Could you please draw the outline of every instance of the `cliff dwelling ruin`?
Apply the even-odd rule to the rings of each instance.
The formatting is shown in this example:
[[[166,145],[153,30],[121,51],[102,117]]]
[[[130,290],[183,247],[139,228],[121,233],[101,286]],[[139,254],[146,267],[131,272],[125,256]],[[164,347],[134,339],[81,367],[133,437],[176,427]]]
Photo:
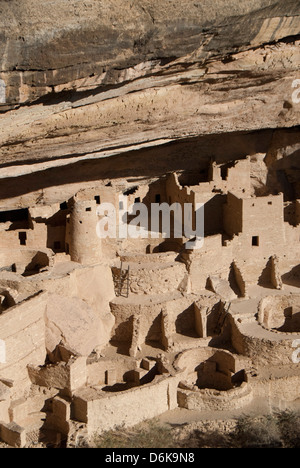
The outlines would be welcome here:
[[[36,431],[44,438],[57,433],[65,442],[83,433],[87,437],[121,426],[130,427],[138,423],[180,409],[199,412],[236,410],[242,412],[250,408],[299,408],[300,368],[295,342],[300,339],[300,107],[297,84],[300,77],[299,1],[227,1],[208,7],[205,2],[172,1],[168,7],[156,0],[85,2],[54,0],[57,7],[55,34],[47,1],[23,0],[28,16],[17,0],[8,3],[0,0],[1,28],[12,25],[0,39],[3,48],[0,79],[0,440],[12,446],[26,447]],[[162,216],[153,224],[155,205],[180,207],[179,227],[190,223],[190,232],[175,233],[174,211],[170,210],[170,230],[166,233]],[[203,206],[202,247],[194,249],[189,242],[196,239],[197,208]],[[137,227],[142,236],[128,236],[128,228],[144,206],[147,216]],[[113,223],[115,236],[100,236],[96,226]],[[112,207],[115,219],[108,218],[108,206]],[[192,207],[186,216],[185,206]]]

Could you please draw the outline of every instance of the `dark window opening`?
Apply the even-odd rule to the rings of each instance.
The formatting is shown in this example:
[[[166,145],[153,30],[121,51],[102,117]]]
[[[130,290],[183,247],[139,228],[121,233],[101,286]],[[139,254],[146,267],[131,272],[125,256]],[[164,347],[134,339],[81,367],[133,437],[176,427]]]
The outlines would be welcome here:
[[[259,246],[259,237],[257,236],[253,236],[252,239],[252,246]]]
[[[61,250],[61,242],[59,241],[55,241],[53,245],[54,245],[54,250]]]
[[[16,210],[1,212],[0,215],[0,223],[12,222],[21,221],[28,221],[29,218],[29,214],[28,209],[19,209],[21,210]]]
[[[96,202],[97,205],[100,205],[101,204],[101,200],[100,196],[95,196],[94,198]]]
[[[134,204],[135,203],[140,203],[141,201],[140,197],[139,197],[135,198]]]
[[[63,210],[67,210],[68,209],[68,205],[67,202],[64,202],[60,204],[60,209]]]
[[[26,246],[27,235],[26,232],[19,232],[19,237],[20,245],[25,246]]]
[[[160,194],[156,194],[155,197],[155,203],[160,203],[161,201],[161,195]]]
[[[91,207],[87,207],[89,208],[86,208],[86,212],[91,212],[92,211]]]
[[[272,205],[273,204],[271,200],[270,202],[269,200],[268,205]]]
[[[182,173],[178,175],[178,180],[181,186],[185,187],[188,186],[196,186],[200,184],[201,183],[210,181],[209,180],[209,172],[208,168],[204,169],[200,169],[197,171],[187,171]]]
[[[227,180],[228,176],[228,167],[226,166],[222,166],[221,169],[221,174],[222,180]]]

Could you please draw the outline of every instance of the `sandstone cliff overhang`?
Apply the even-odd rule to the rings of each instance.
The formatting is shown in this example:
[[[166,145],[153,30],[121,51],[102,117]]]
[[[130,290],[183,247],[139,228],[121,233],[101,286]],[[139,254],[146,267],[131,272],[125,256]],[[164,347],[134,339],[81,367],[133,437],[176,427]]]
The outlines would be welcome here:
[[[299,1],[255,0],[240,1],[228,0],[222,2],[179,0],[164,2],[157,0],[142,0],[126,2],[120,0],[100,1],[88,0],[84,2],[57,0],[50,2],[39,2],[35,0],[13,0],[9,2],[1,0],[0,5],[1,16],[0,23],[1,36],[0,41],[2,53],[1,72],[8,89],[7,104],[29,102],[52,91],[57,91],[68,88],[84,89],[127,82],[131,75],[125,71],[143,63],[143,73],[151,73],[153,67],[163,67],[178,60],[185,62],[187,66],[191,63],[204,63],[211,59],[223,58],[234,53],[299,34],[300,25],[299,12]]]
[[[299,62],[300,1],[294,0],[282,1],[266,0],[237,2],[232,0],[213,2],[142,0],[132,2],[88,0],[84,2],[57,0],[50,3],[30,0],[4,2],[0,0],[0,40],[2,55],[0,78],[0,177],[7,197],[15,177],[39,174],[41,189],[54,168],[71,169],[76,164],[104,164],[108,156],[123,157],[122,161],[146,148],[154,148],[180,141],[184,143],[194,138],[219,135],[248,133],[264,129],[271,131],[284,128],[298,130],[300,105],[293,101],[294,84],[299,77]],[[29,179],[17,185],[32,188]],[[116,171],[120,166],[120,160],[114,166]]]

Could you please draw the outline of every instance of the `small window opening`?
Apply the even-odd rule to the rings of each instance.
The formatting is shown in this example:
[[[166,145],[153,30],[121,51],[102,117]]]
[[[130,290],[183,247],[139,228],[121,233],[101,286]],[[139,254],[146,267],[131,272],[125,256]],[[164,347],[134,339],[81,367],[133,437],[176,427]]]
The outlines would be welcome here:
[[[19,237],[20,245],[25,246],[26,246],[27,236],[26,232],[19,232]]]
[[[259,246],[259,237],[257,236],[253,236],[252,239],[252,246]]]
[[[67,210],[68,209],[68,205],[67,202],[64,202],[60,204],[60,209],[63,210]]]
[[[61,250],[61,242],[59,241],[55,241],[54,244],[54,250]]]
[[[221,174],[222,180],[227,180],[228,176],[228,167],[224,166],[222,166],[221,169]]]

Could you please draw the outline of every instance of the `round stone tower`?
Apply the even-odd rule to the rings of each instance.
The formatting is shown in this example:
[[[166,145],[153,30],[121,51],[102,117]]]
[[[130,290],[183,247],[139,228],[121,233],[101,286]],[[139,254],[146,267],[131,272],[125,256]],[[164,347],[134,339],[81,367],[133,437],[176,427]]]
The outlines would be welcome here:
[[[96,229],[98,220],[97,211],[97,205],[95,200],[81,200],[76,197],[75,196],[71,203],[71,208],[70,215],[67,226],[67,237],[66,242],[68,246],[69,253],[72,261],[84,264],[98,264],[101,260],[101,240],[97,235]]]

